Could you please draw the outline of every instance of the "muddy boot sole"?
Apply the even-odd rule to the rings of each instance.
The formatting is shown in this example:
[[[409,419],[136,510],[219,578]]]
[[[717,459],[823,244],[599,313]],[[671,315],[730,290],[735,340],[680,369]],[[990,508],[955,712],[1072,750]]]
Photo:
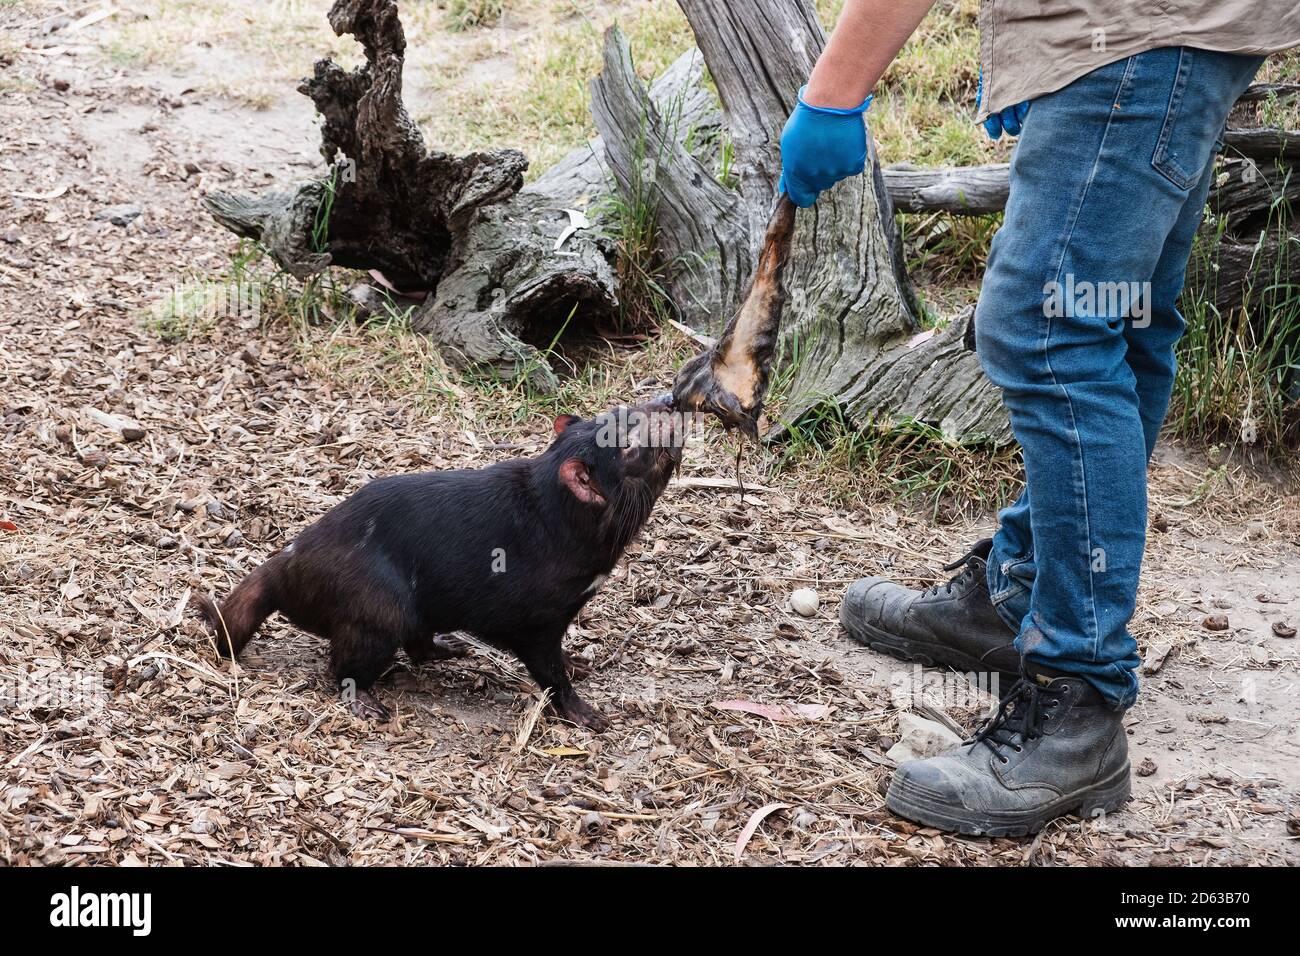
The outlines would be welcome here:
[[[1118,810],[1131,798],[1131,769],[1127,764],[1104,780],[1083,789],[1064,795],[1050,804],[1031,810],[994,813],[967,810],[933,798],[924,789],[912,784],[901,784],[897,777],[892,783],[886,797],[886,805],[892,812],[909,820],[947,831],[972,836],[1005,837],[1025,836],[1037,833],[1051,820],[1064,815],[1073,814],[1086,819]]]
[[[876,651],[898,659],[931,667],[942,666],[964,673],[997,673],[1010,684],[1017,679],[1018,673],[991,666],[987,662],[944,644],[907,638],[881,630],[867,623],[856,623],[852,626],[841,624],[851,639]]]

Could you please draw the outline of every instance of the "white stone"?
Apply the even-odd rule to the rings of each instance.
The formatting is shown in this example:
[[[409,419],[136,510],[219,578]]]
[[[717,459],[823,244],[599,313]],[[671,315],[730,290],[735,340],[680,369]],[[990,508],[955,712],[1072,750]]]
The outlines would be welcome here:
[[[924,758],[939,755],[953,749],[962,742],[962,738],[944,725],[908,712],[899,714],[899,740],[885,755],[899,763],[906,760]]]
[[[796,613],[805,617],[811,617],[816,614],[820,605],[819,595],[815,590],[808,588],[800,588],[791,593],[789,599],[791,609]]]

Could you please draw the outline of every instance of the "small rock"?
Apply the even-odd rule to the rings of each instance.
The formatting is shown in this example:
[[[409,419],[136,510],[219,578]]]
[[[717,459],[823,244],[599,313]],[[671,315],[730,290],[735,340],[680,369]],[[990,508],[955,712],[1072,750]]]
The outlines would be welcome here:
[[[130,203],[106,207],[95,214],[93,218],[96,221],[107,221],[115,225],[124,227],[141,215],[143,211],[139,205]]]
[[[65,92],[70,89],[71,83],[69,79],[65,77],[60,76],[58,77],[54,77],[51,82],[53,89],[59,92]]]
[[[384,313],[387,296],[381,291],[366,283],[360,283],[348,289],[346,294],[349,301],[353,304],[355,319],[364,320]]]
[[[1267,649],[1259,644],[1251,647],[1251,658],[1256,664],[1267,665],[1270,661],[1271,657]]]
[[[806,830],[810,828],[818,822],[818,817],[806,808],[800,808],[795,814],[792,821],[793,826],[797,829],[802,830]]]
[[[1172,645],[1165,643],[1157,643],[1148,647],[1141,666],[1142,673],[1149,676],[1158,673],[1165,663],[1172,649]]]
[[[1215,631],[1225,631],[1229,629],[1229,621],[1227,616],[1223,614],[1211,614],[1204,618],[1202,625],[1206,630]]]
[[[794,612],[804,617],[813,617],[817,612],[820,605],[820,599],[818,594],[815,590],[808,588],[801,588],[792,592],[789,599],[791,608]]]
[[[160,550],[173,550],[178,547],[179,542],[175,538],[165,536],[157,539],[155,546]]]
[[[1147,777],[1153,775],[1158,769],[1156,763],[1149,757],[1145,757],[1139,764],[1136,769],[1136,773],[1141,777]]]
[[[1297,632],[1296,628],[1283,621],[1273,622],[1272,631],[1274,635],[1280,638],[1287,639],[1295,638]]]
[[[145,437],[146,431],[139,423],[132,419],[119,415],[110,414],[88,405],[84,410],[85,416],[97,424],[109,429],[115,430],[127,441],[138,441]]]
[[[899,715],[900,740],[885,755],[900,763],[905,760],[935,756],[948,751],[959,745],[963,741],[957,734],[942,724],[905,711]]]

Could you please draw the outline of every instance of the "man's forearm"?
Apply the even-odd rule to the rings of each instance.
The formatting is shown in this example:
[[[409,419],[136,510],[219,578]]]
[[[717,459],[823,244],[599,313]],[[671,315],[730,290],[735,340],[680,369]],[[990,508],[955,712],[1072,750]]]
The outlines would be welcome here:
[[[851,109],[861,104],[936,0],[848,0],[829,41],[812,72],[803,98],[810,105]]]

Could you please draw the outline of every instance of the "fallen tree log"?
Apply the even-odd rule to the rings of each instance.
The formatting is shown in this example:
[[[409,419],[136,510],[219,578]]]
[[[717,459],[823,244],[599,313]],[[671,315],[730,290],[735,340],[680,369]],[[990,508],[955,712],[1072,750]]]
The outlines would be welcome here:
[[[918,167],[911,164],[896,164],[883,169],[883,177],[896,213],[944,212],[961,215],[985,215],[1003,211],[1009,195],[1009,163],[963,167]]]
[[[1212,283],[1208,295],[1219,312],[1226,313],[1243,304],[1257,275],[1270,281],[1300,285],[1300,254],[1291,254],[1277,230],[1282,209],[1300,209],[1300,174],[1286,162],[1257,160],[1252,157],[1235,157],[1222,160],[1208,203],[1212,218],[1207,225],[1207,241],[1213,241],[1209,267],[1195,259],[1189,268],[1189,287],[1196,289]],[[984,166],[921,168],[905,165],[890,166],[882,172],[896,210],[905,213],[943,212],[958,215],[986,215],[1002,211],[1009,193],[1008,164],[993,164]]]
[[[943,212],[968,215],[984,215],[1001,211],[1005,206],[1009,192],[1009,164],[1004,163],[959,167],[920,167],[902,162],[883,169],[883,175],[896,211],[904,213]],[[1245,128],[1240,124],[1250,121],[1256,104],[1269,100],[1290,98],[1300,94],[1300,83],[1260,83],[1249,86],[1234,106],[1224,136],[1225,153],[1230,158],[1250,157],[1257,167],[1273,166],[1275,161],[1293,160],[1300,145],[1300,132],[1276,129]]]
[[[365,49],[366,64],[350,73],[323,59],[299,88],[324,116],[321,151],[330,171],[327,177],[255,198],[213,192],[203,201],[216,220],[236,234],[258,240],[283,269],[304,280],[334,265],[379,271],[398,291],[425,295],[412,320],[413,327],[430,335],[454,365],[487,370],[508,379],[526,377],[542,390],[554,386],[556,377],[544,350],[566,324],[601,327],[617,316],[619,306],[614,243],[601,233],[593,205],[611,188],[601,140],[575,150],[531,184],[523,186],[524,156],[511,149],[456,156],[428,151],[401,98],[405,41],[395,0],[336,0],[328,16],[335,33],[353,35]],[[699,136],[718,126],[716,102],[702,86],[702,59],[694,50],[678,59],[653,85],[649,97]]]

